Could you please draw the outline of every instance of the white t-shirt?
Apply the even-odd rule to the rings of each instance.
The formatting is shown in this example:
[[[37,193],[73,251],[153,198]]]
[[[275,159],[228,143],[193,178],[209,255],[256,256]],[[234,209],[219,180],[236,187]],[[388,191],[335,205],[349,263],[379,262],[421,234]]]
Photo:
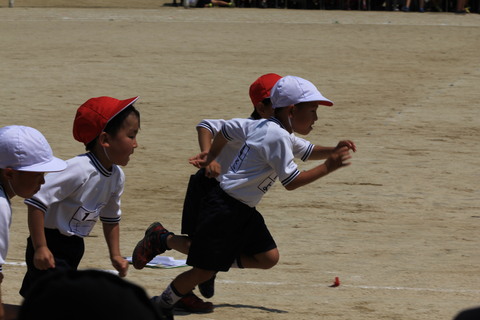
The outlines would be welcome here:
[[[221,166],[221,174],[215,178],[219,181],[221,180],[221,176],[227,172],[230,165],[238,154],[239,149],[241,149],[244,143],[244,141],[239,140],[230,141],[222,150],[219,156],[215,159]],[[295,157],[304,161],[308,159],[313,149],[314,145],[304,139],[297,137],[292,132],[292,141],[293,145],[292,149]],[[202,127],[210,131],[213,137],[221,130],[226,121],[223,119],[203,119],[196,127]],[[253,121],[260,121],[265,119],[256,120],[251,118],[246,119],[234,119],[240,123],[242,120]]]
[[[227,140],[239,142],[243,144],[226,173],[221,177],[220,186],[229,195],[251,207],[255,207],[278,177],[284,187],[300,174],[294,159],[293,149],[295,136],[286,131],[278,120],[274,118],[265,120],[233,119],[225,122],[221,132]]]
[[[12,218],[11,204],[9,199],[2,185],[0,185],[0,272],[2,272],[2,266],[5,262],[8,250],[9,244],[9,229],[11,224]]]
[[[112,171],[106,170],[92,153],[87,153],[67,160],[68,166],[64,171],[50,173],[45,176],[45,184],[41,187],[40,191],[31,198],[24,200],[26,204],[32,205],[45,212],[45,228],[57,229],[63,234],[69,236],[75,235],[81,237],[88,236],[98,219],[106,223],[118,223],[121,217],[120,198],[124,188],[125,177],[121,167],[113,165]]]

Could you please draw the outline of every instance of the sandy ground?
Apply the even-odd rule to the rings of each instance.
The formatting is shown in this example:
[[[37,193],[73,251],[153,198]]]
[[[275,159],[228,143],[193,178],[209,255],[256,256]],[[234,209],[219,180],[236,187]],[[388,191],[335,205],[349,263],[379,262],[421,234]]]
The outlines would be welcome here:
[[[480,305],[480,258],[478,233],[480,221],[479,154],[480,15],[459,16],[449,13],[425,13],[318,11],[267,9],[189,9],[164,7],[161,2],[138,0],[134,8],[128,1],[78,1],[75,8],[68,8],[64,0],[31,3],[18,0],[15,8],[0,7],[1,126],[12,124],[30,125],[44,132],[57,156],[66,159],[84,151],[70,134],[75,109],[90,97],[108,95],[124,99],[140,94],[138,105],[142,118],[139,146],[125,170],[127,180],[123,203],[121,246],[124,255],[128,256],[150,222],[158,220],[174,232],[180,231],[180,217],[188,176],[196,170],[186,162],[198,150],[194,126],[203,118],[246,117],[251,111],[247,88],[259,75],[270,72],[300,76],[313,81],[324,95],[335,101],[335,107],[319,109],[319,119],[308,139],[316,144],[331,145],[344,138],[353,139],[359,146],[352,165],[299,190],[288,192],[277,184],[258,205],[279,245],[282,261],[272,270],[235,270],[218,276],[215,312],[207,315],[179,315],[179,319],[398,319],[451,319],[460,309]],[[21,199],[15,198],[8,261],[22,263],[27,232],[26,211]],[[159,294],[181,270],[130,269],[127,279],[144,287],[150,295]],[[87,240],[87,251],[80,267],[112,270],[100,225]],[[18,290],[26,267],[6,264],[2,292],[5,303],[21,304]],[[334,278],[340,277],[341,287],[331,288]],[[182,254],[167,252],[171,257],[184,258]],[[316,165],[307,162],[302,169]]]

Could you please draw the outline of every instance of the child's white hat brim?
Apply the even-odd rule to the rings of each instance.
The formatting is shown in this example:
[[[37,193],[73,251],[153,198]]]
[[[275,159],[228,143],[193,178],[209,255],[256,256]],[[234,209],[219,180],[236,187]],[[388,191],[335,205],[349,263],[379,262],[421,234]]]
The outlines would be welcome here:
[[[18,171],[41,172],[52,172],[64,170],[67,166],[66,162],[54,156],[51,148],[44,136],[37,130],[33,128],[24,126],[13,125],[0,128],[0,168],[11,168]]]

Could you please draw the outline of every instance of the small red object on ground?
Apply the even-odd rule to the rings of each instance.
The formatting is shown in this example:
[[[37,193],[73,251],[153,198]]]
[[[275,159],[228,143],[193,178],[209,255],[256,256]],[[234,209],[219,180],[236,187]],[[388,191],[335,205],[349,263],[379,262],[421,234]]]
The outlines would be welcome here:
[[[329,287],[336,287],[340,286],[340,282],[339,277],[335,277],[334,283]]]

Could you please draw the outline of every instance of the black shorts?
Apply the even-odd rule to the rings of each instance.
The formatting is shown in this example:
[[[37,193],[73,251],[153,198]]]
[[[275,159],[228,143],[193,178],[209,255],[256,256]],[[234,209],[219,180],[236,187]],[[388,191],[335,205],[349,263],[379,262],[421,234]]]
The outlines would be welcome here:
[[[51,229],[45,228],[45,235],[48,247],[55,259],[55,269],[41,270],[35,268],[33,261],[35,251],[32,242],[31,237],[28,237],[25,257],[27,266],[27,271],[24,277],[20,293],[24,297],[30,287],[40,278],[51,272],[69,270],[77,270],[79,264],[83,256],[85,248],[84,245],[84,239],[77,236],[67,236],[62,234],[56,229]]]
[[[181,233],[192,236],[197,225],[199,207],[202,199],[215,187],[220,183],[214,178],[209,178],[205,176],[205,169],[199,169],[196,174],[190,176],[189,182],[184,202],[182,217]]]
[[[253,255],[269,251],[277,247],[275,242],[269,231],[261,214],[254,208],[252,208],[228,195],[218,186],[203,199],[200,209],[197,228],[193,237],[187,260],[187,264],[201,269],[217,271],[228,271],[235,260],[242,254]]]

